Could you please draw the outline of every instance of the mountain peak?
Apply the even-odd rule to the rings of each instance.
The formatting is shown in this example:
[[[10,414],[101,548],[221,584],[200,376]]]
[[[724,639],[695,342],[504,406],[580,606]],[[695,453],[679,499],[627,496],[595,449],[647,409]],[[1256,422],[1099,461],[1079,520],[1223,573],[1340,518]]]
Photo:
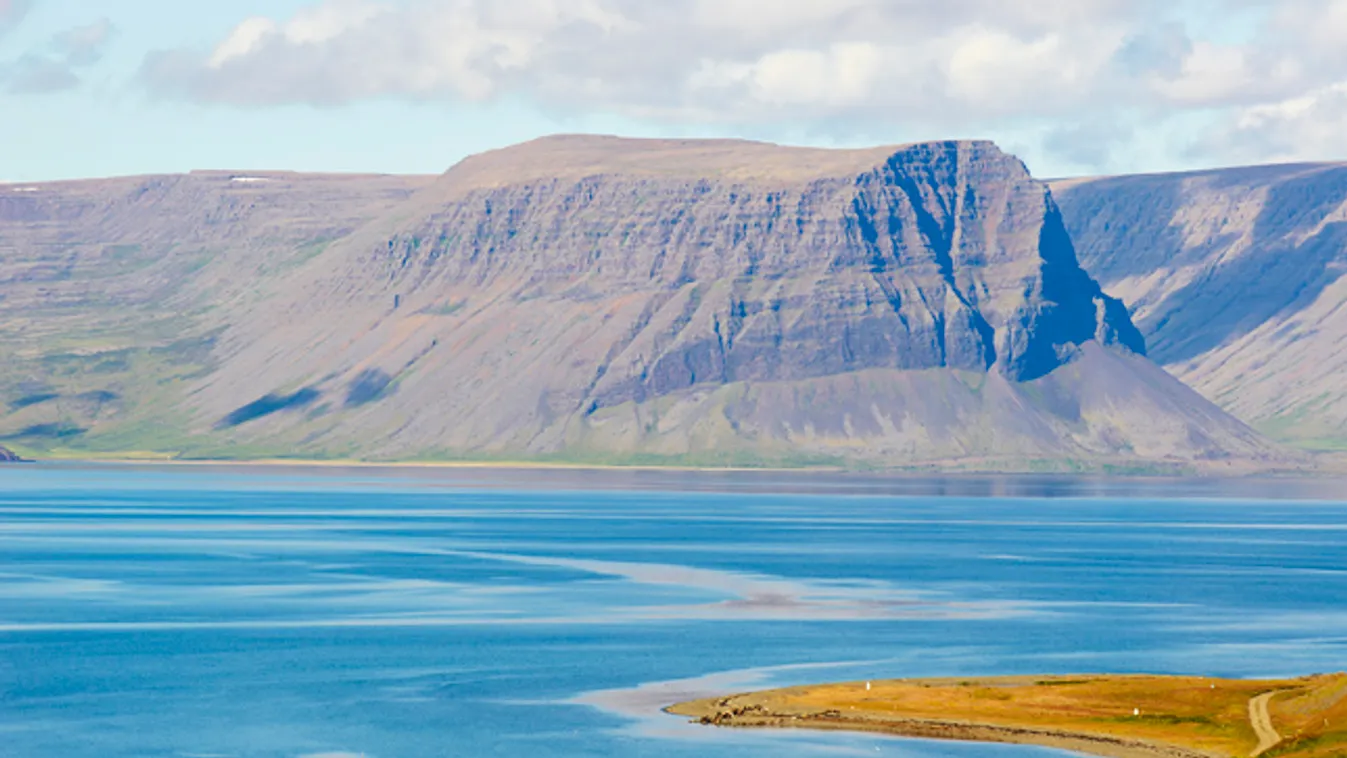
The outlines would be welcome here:
[[[796,148],[749,142],[558,136],[469,158],[385,220],[332,247],[233,330],[225,341],[240,348],[198,392],[200,418],[212,426],[246,408],[275,410],[240,423],[231,433],[243,440],[301,434],[314,445],[345,444],[351,431],[390,417],[401,421],[364,442],[380,455],[401,456],[430,448],[502,456],[835,456],[887,462],[980,456],[1219,455],[1259,453],[1257,437],[1151,367],[1126,310],[1081,269],[1050,193],[1016,158],[983,141],[943,141],[855,150]],[[299,353],[279,353],[274,324],[282,323]],[[1117,408],[1135,408],[1140,424],[1117,416]]]

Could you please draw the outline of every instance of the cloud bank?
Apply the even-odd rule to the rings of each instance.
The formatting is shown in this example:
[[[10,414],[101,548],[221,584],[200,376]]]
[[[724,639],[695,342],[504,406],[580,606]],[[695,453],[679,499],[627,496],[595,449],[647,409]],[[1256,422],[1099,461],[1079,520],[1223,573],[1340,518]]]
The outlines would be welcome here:
[[[842,0],[402,0],[324,0],[288,17],[246,18],[209,49],[171,49],[150,54],[141,72],[144,83],[159,96],[244,106],[304,103],[329,106],[386,97],[476,104],[510,97],[559,113],[605,113],[666,124],[736,128],[767,134],[786,128],[847,140],[883,139],[885,135],[974,136],[1012,132],[1036,135],[1042,149],[1076,164],[1105,166],[1113,155],[1159,140],[1164,122],[1180,120],[1189,125],[1169,148],[1190,157],[1258,160],[1345,155],[1342,135],[1347,124],[1347,0]]]

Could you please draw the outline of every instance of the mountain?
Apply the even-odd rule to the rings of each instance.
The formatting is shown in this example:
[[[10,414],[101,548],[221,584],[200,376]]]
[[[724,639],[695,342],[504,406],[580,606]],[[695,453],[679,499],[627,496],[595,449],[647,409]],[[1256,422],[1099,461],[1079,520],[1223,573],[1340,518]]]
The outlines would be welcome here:
[[[188,378],[209,370],[215,335],[237,314],[251,308],[263,283],[317,255],[328,245],[402,203],[434,177],[326,176],[268,172],[200,172],[191,174],[0,186],[0,436],[37,450],[59,446],[119,452],[177,450],[190,443],[177,402]]]
[[[1083,265],[1129,305],[1155,359],[1176,376],[1241,419],[1282,440],[1311,449],[1347,449],[1347,293],[1347,164],[1301,164],[1063,181],[1052,184]]]
[[[22,462],[23,459],[19,456],[6,448],[0,446],[0,463],[11,463]]]
[[[0,429],[26,444],[235,457],[280,455],[384,460],[487,459],[729,464],[953,465],[986,468],[1283,460],[1276,447],[1154,365],[1127,311],[1082,269],[1049,188],[989,142],[943,142],[862,150],[816,150],[734,141],[662,141],[560,136],[470,158],[435,180],[351,179],[289,177],[299,199],[247,177],[212,175],[190,225],[225,243],[197,269],[181,264],[166,281],[173,299],[148,298],[176,315],[171,324],[137,316],[138,338],[110,339],[85,295],[45,342],[29,346],[29,394],[15,397]],[[135,230],[169,221],[123,218],[113,209],[88,231],[88,248],[107,251]],[[28,289],[44,305],[91,287],[76,265],[67,278]],[[156,385],[118,379],[122,352]],[[248,216],[232,192],[275,191]],[[191,259],[172,244],[155,248],[153,267]],[[0,224],[0,246],[16,240],[7,220]],[[53,255],[29,245],[23,254],[47,262]],[[113,280],[146,278],[122,266]]]

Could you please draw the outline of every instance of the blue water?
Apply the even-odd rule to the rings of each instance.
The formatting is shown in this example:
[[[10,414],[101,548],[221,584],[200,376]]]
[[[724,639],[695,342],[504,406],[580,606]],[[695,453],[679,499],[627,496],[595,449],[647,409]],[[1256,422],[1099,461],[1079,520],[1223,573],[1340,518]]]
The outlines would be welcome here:
[[[738,757],[839,755],[1040,757],[1057,754],[1034,748],[922,742],[871,736],[749,733],[690,726],[658,709],[682,697],[777,685],[864,678],[1031,673],[1152,672],[1234,676],[1294,675],[1347,668],[1347,488],[1340,483],[990,479],[915,480],[807,475],[712,475],[21,466],[0,469],[0,755],[4,758],[239,757],[604,756]]]

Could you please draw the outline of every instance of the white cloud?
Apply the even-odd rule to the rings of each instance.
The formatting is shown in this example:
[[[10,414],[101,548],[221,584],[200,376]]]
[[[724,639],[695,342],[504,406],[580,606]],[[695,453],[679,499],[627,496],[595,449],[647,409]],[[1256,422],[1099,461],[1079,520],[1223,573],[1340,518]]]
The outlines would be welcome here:
[[[825,50],[791,49],[773,51],[750,63],[707,59],[687,77],[688,94],[721,92],[720,99],[727,91],[736,90],[749,102],[774,107],[807,106],[838,107],[860,105],[874,97],[882,76],[893,72],[885,67],[892,59],[891,51],[867,42],[837,43]]]
[[[952,49],[946,65],[950,92],[972,106],[1004,108],[1007,101],[1013,105],[1036,90],[1050,92],[1061,87],[1071,88],[1082,67],[1095,68],[1099,62],[1086,60],[1076,51],[1066,49],[1059,34],[1048,34],[1035,39],[1021,39],[997,29],[971,29],[952,38]]]
[[[1177,73],[1168,77],[1157,77],[1153,80],[1155,89],[1168,101],[1178,106],[1212,104],[1249,97],[1255,90],[1263,87],[1268,72],[1258,72],[1248,59],[1249,51],[1239,46],[1218,45],[1197,41],[1184,58]]]
[[[358,30],[378,15],[391,9],[386,6],[362,2],[338,2],[314,7],[300,11],[285,27],[284,32],[287,42],[297,45],[316,45],[336,39],[345,34]]]
[[[1230,125],[1214,140],[1213,149],[1240,160],[1262,160],[1311,161],[1334,157],[1347,157],[1347,80],[1317,89],[1307,94],[1272,103],[1255,105],[1238,110]]]
[[[148,57],[141,73],[149,88],[163,96],[248,106],[290,103],[333,104],[387,97],[474,103],[508,96],[554,112],[599,113],[763,133],[783,124],[844,139],[884,134],[1035,135],[1041,148],[1071,159],[1109,160],[1108,153],[1136,147],[1147,129],[1168,118],[1212,110],[1236,134],[1269,109],[1347,81],[1347,0],[907,0],[323,0],[289,17],[247,18],[210,49],[162,51]]]
[[[277,33],[279,25],[270,19],[262,17],[253,17],[242,22],[217,46],[207,62],[208,67],[217,70],[231,60],[243,58],[260,46],[268,37]]]

